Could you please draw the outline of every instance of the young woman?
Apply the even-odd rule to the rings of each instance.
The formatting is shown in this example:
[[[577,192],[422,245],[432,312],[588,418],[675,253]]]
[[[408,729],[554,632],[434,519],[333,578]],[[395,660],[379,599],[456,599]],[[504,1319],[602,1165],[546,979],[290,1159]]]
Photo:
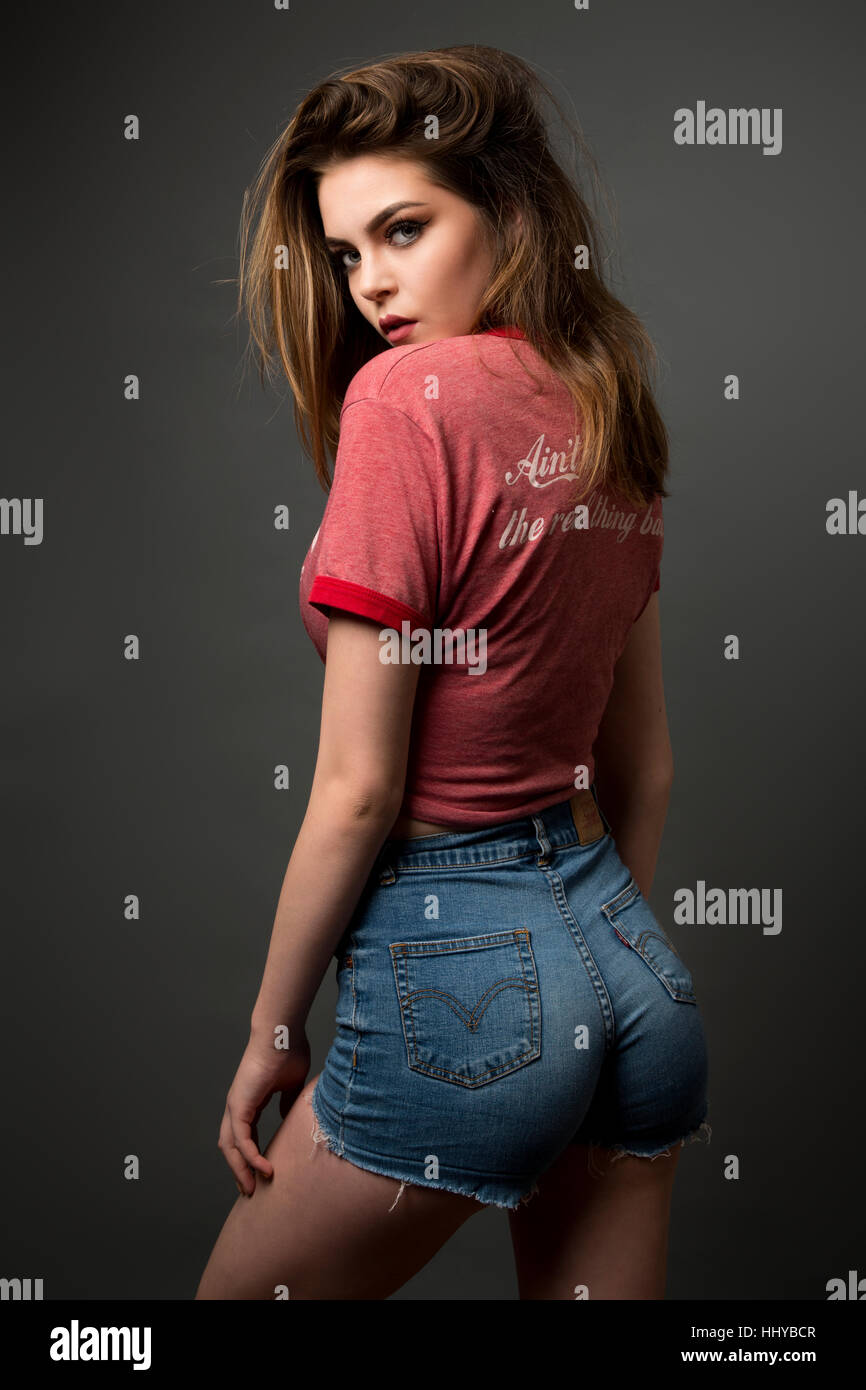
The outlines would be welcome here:
[[[307,811],[286,872],[248,1044],[229,1092],[218,1142],[241,1191],[198,1285],[197,1298],[384,1299],[415,1274],[471,1214],[491,1203],[508,1210],[521,1299],[663,1298],[672,1182],[685,1140],[708,1136],[706,1042],[691,975],[647,905],[673,777],[661,668],[658,597],[667,437],[646,379],[652,348],[638,320],[601,282],[597,229],[583,198],[552,155],[541,104],[547,91],[519,58],[475,45],[399,57],[327,80],[305,99],[268,157],[244,216],[240,285],[264,368],[275,361],[291,383],[299,430],[326,487],[325,447],[336,448],[333,486],[301,573],[301,615],[325,666],[319,750]],[[337,960],[336,1035],[321,1072],[310,1080],[306,1017],[332,956]],[[277,1091],[283,1123],[262,1155],[257,1120]]]

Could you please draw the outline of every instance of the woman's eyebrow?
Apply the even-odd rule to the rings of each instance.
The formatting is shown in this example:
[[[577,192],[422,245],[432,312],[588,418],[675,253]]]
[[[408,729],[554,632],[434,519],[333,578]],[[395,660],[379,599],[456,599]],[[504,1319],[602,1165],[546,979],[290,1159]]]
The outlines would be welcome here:
[[[371,234],[385,221],[395,213],[405,208],[424,206],[419,202],[402,201],[388,206],[373,217],[364,229],[367,235]],[[349,245],[341,238],[325,237],[325,241],[328,246]]]

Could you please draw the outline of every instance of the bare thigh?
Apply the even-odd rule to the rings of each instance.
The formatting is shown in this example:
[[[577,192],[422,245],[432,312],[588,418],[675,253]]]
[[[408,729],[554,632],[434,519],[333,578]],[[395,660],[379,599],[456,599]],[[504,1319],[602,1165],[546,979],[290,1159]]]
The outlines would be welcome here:
[[[650,1160],[581,1145],[571,1145],[539,1180],[539,1191],[532,1201],[508,1215],[521,1299],[664,1299],[671,1197],[681,1146],[678,1142],[666,1153]]]
[[[459,1227],[483,1205],[472,1197],[406,1184],[401,1193],[399,1181],[360,1169],[312,1140],[315,1121],[310,1100],[318,1076],[303,1088],[264,1153],[275,1168],[271,1181],[256,1173],[256,1190],[250,1198],[238,1196],[217,1240],[196,1292],[196,1299],[274,1299],[276,1289],[286,1285],[290,1299],[366,1300],[387,1298],[423,1267]]]

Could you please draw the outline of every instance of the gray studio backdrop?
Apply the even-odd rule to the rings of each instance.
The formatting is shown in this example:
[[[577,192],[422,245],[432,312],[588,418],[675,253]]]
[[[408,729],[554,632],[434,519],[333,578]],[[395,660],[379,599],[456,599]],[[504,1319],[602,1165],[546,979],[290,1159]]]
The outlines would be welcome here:
[[[862,145],[857,103],[862,71],[863,8],[841,3],[675,0],[507,5],[441,3],[419,12],[389,3],[270,6],[226,1],[208,5],[88,6],[19,18],[7,123],[5,499],[43,499],[42,539],[30,545],[10,521],[0,538],[3,612],[3,1169],[6,1198],[0,1276],[43,1278],[45,1298],[190,1299],[236,1189],[216,1144],[226,1091],[244,1046],[284,870],[304,813],[316,756],[323,668],[299,621],[298,573],[326,503],[283,403],[239,367],[246,337],[233,318],[240,200],[265,151],[305,91],[334,68],[412,49],[480,41],[529,58],[580,121],[618,208],[619,293],[646,321],[663,362],[659,396],[673,443],[660,602],[676,780],[652,901],[693,970],[710,1040],[712,1144],[686,1147],[675,1190],[668,1297],[825,1300],[827,1280],[866,1268],[862,1201],[864,940],[859,840],[863,824],[863,534],[828,535],[827,502],[866,494],[862,444]],[[489,1208],[470,1221],[397,1299],[515,1299],[506,1214]],[[781,148],[676,144],[674,112],[699,105],[782,111]],[[759,888],[781,923],[675,924],[675,893]],[[331,1041],[335,993],[331,966],[309,1021],[315,1074]],[[275,1100],[260,1126],[263,1148],[279,1121]],[[126,114],[140,116],[141,140],[122,138]],[[140,401],[123,399],[127,373],[141,377]],[[289,532],[274,530],[274,507],[290,507]],[[275,765],[289,766],[290,790],[274,790]],[[123,658],[129,633],[140,637],[140,659]],[[124,915],[128,894],[140,897],[139,920]],[[123,1176],[129,1154],[141,1163],[137,1181]],[[724,397],[729,375],[739,378],[739,399]]]

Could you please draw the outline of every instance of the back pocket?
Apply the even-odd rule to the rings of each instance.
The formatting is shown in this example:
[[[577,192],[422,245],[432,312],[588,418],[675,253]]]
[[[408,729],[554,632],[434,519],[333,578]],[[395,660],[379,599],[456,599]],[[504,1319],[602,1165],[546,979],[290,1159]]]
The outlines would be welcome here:
[[[685,964],[679,957],[673,944],[666,936],[634,879],[630,877],[624,889],[601,909],[621,940],[640,955],[661,981],[674,999],[682,1002],[697,1003],[692,976]]]
[[[541,1055],[541,1015],[537,973],[527,928],[469,937],[392,943],[390,949],[410,1069],[440,1080],[472,1088],[483,1086],[536,1060]]]

